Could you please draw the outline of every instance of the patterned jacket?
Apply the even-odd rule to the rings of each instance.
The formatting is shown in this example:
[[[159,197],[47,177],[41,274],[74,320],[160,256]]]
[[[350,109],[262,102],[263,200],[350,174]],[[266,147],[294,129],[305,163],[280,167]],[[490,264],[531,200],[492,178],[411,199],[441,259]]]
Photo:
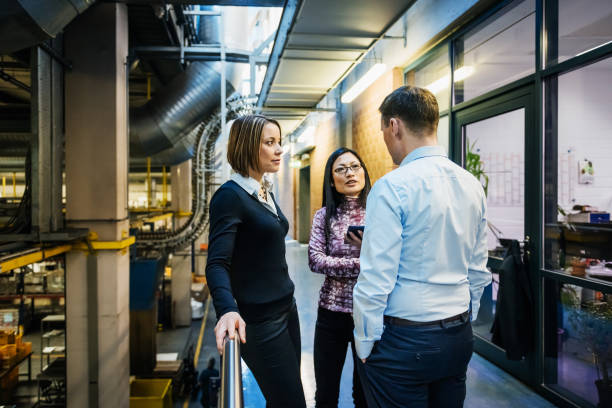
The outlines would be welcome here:
[[[326,208],[322,208],[315,213],[312,226],[309,245],[309,267],[313,272],[327,275],[320,291],[319,306],[331,311],[351,313],[353,307],[352,294],[360,269],[360,248],[344,242],[349,225],[364,225],[365,209],[359,203],[358,199],[347,198],[337,209],[336,214],[330,219],[330,234],[328,246],[325,237],[325,220]]]

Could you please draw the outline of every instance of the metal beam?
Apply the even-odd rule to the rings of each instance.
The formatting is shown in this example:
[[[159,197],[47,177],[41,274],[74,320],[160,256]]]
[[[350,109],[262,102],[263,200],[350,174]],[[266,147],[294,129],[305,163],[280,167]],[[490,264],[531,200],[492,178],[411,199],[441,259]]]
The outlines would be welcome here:
[[[149,57],[153,59],[182,59],[189,60],[222,61],[222,52],[220,47],[202,46],[179,47],[159,46],[139,46],[134,48],[130,51],[142,57]],[[252,56],[251,52],[245,50],[235,49],[225,49],[225,58],[226,62],[249,63],[252,58],[256,64],[266,64],[269,56]]]
[[[336,108],[319,108],[297,107],[258,107],[254,110],[258,111],[283,112],[303,112],[307,113],[312,112],[337,112]]]
[[[253,7],[283,7],[284,0],[168,0],[164,2],[179,5],[207,5],[230,6]],[[160,4],[160,0],[103,0],[106,2],[119,2],[140,5],[146,4],[153,5]]]
[[[290,31],[295,21],[301,7],[304,3],[300,0],[286,0],[285,6],[283,12],[279,26],[277,30],[274,45],[268,64],[265,77],[262,86],[257,103],[258,108],[262,106],[266,100],[279,65],[288,37]]]
[[[28,92],[31,92],[31,87],[24,83],[18,80],[12,76],[0,69],[0,79],[1,79],[14,85]]]

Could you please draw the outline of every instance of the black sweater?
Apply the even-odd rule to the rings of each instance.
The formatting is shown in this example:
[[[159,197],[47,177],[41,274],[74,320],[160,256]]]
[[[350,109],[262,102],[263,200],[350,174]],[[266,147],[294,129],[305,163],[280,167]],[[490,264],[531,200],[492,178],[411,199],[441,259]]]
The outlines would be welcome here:
[[[285,255],[285,239],[289,223],[274,200],[278,216],[269,211],[255,196],[250,195],[241,187],[233,181],[228,181],[221,186],[211,199],[210,208],[210,223],[208,256],[206,268],[207,281],[218,318],[230,311],[238,311],[247,323],[263,321],[290,307],[293,299],[294,285],[289,276]]]

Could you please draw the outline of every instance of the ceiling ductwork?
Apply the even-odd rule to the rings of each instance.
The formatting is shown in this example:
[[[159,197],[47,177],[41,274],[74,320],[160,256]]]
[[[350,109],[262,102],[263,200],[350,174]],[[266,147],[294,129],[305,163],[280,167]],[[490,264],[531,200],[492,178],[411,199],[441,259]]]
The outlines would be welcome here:
[[[36,45],[43,41],[56,36],[67,24],[93,4],[97,0],[2,0],[0,10],[0,54],[7,54]]]
[[[195,129],[198,124],[207,120],[220,105],[221,99],[221,63],[193,62],[185,71],[177,76],[152,99],[141,107],[132,109],[130,113],[130,155],[135,158],[150,157],[153,165],[175,165],[193,157],[193,148],[196,137]],[[200,41],[206,44],[219,44],[219,16],[199,16],[198,32]],[[226,93],[228,97],[235,91],[230,81],[226,81]],[[201,8],[212,12],[212,7]]]
[[[144,106],[132,109],[130,116],[130,154],[135,157],[151,157],[159,164],[175,164],[185,160],[184,155],[175,157],[164,150],[173,149],[178,154],[185,150],[175,146],[180,145],[182,140],[200,123],[209,117],[220,104],[221,76],[219,72],[220,63],[212,63],[194,62],[185,71],[175,78]],[[155,155],[161,152],[165,153],[158,157],[164,157],[168,162],[158,162]],[[228,82],[227,87],[229,95],[233,92],[233,88]]]

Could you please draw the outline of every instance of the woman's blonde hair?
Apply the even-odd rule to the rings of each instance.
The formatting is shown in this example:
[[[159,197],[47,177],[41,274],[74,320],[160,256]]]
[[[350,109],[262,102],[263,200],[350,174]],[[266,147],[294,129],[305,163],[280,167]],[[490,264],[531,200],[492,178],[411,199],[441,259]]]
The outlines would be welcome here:
[[[227,155],[227,159],[233,170],[247,178],[249,169],[259,170],[259,155],[261,140],[263,129],[266,124],[271,123],[277,126],[281,130],[279,123],[276,120],[268,118],[262,115],[246,115],[236,119],[231,126],[228,145]]]

